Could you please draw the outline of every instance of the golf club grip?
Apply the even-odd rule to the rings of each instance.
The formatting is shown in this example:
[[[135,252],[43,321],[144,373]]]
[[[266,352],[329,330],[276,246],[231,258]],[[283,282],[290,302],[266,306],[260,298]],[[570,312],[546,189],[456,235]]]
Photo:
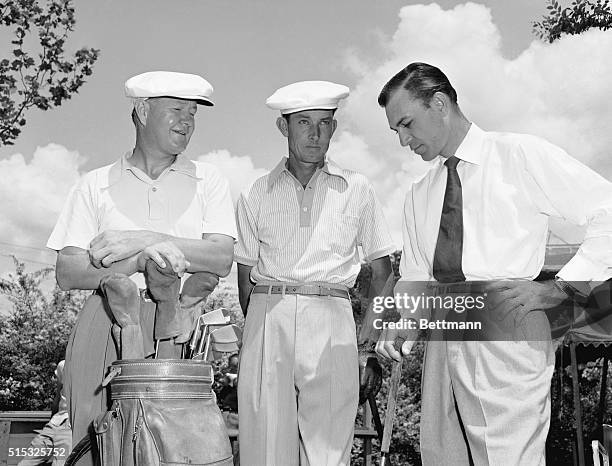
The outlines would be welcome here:
[[[394,362],[393,365],[386,412],[383,432],[383,436],[381,444],[381,453],[388,453],[391,439],[394,419],[399,384],[401,377],[403,360],[402,359],[398,362]]]

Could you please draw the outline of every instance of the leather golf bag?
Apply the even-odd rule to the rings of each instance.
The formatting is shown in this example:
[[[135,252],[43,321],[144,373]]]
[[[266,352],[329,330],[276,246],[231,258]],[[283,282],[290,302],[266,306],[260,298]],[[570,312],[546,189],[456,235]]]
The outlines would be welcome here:
[[[211,366],[202,361],[162,359],[152,360],[120,360],[113,363],[109,374],[112,405],[110,410],[96,418],[94,425],[102,466],[233,465],[232,452],[226,428],[212,390],[213,375]]]

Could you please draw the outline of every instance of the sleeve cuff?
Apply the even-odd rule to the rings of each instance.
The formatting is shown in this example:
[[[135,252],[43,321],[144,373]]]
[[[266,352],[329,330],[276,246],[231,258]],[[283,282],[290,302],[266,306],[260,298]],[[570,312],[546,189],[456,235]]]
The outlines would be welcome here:
[[[366,255],[364,259],[369,262],[378,259],[382,257],[387,256],[392,254],[397,250],[394,245],[392,245],[392,244]],[[365,255],[365,250],[364,253]]]
[[[234,255],[234,260],[237,264],[241,264],[253,267],[254,266],[258,263],[258,259],[248,259],[241,256]]]
[[[47,243],[46,247],[50,249],[58,252],[62,250],[63,248],[68,247],[74,247],[82,249],[86,251],[89,249],[89,241],[86,245],[83,242],[67,240],[62,241],[58,241],[51,238]]]
[[[595,262],[585,257],[579,252],[555,275],[566,282],[577,282],[604,281],[612,277],[612,270],[603,264]]]

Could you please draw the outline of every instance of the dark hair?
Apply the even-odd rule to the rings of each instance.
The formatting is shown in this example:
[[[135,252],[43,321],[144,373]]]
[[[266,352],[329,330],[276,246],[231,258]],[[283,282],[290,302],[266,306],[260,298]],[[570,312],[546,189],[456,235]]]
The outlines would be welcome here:
[[[457,102],[457,94],[447,77],[439,68],[425,63],[417,62],[408,65],[389,80],[383,88],[378,97],[378,104],[382,107],[386,106],[390,98],[392,93],[401,88],[405,89],[411,93],[413,97],[421,100],[425,106],[428,106],[431,99],[436,92],[441,92],[447,95],[456,106]]]

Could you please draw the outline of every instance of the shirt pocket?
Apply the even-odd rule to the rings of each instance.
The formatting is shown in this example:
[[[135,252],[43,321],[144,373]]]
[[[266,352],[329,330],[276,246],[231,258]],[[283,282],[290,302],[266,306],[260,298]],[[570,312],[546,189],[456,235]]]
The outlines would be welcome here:
[[[359,217],[337,212],[333,212],[330,223],[331,227],[329,233],[329,241],[333,253],[337,253],[343,256],[352,256],[355,252],[356,243],[359,225]]]
[[[294,238],[299,221],[298,213],[287,209],[283,209],[262,213],[259,223],[259,239],[263,246],[275,250],[282,249],[287,246],[290,241]]]

